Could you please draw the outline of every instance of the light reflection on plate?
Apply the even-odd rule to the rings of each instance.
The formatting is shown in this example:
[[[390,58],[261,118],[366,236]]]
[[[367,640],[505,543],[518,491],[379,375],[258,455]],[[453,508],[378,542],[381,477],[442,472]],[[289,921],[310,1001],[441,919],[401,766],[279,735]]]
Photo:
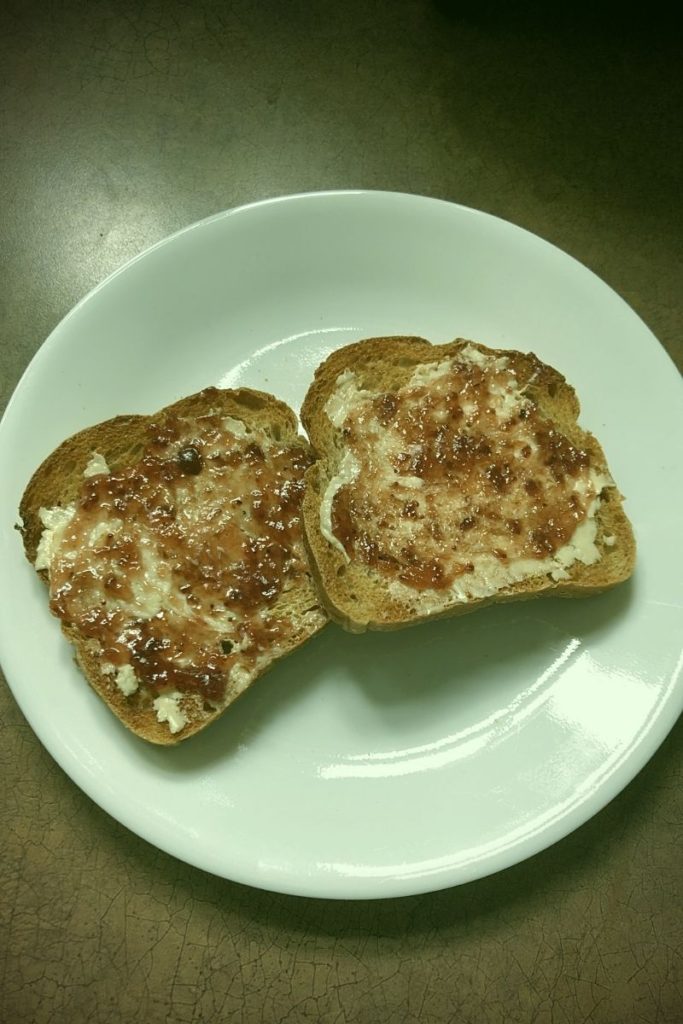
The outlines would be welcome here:
[[[335,897],[375,897],[419,892],[468,881],[520,861],[576,828],[626,785],[659,745],[681,711],[681,594],[670,539],[680,532],[682,436],[680,382],[670,362],[642,322],[609,288],[565,254],[516,227],[474,211],[419,197],[355,192],[292,197],[220,214],[158,245],[102,284],[60,324],[29,366],[0,426],[0,653],[12,689],[35,733],[74,781],[107,811],[163,850],[224,877],[286,892]],[[459,620],[436,622],[399,633],[349,636],[332,626],[257,683],[216,725],[174,750],[152,748],[129,736],[83,683],[13,529],[20,495],[33,469],[60,440],[79,428],[121,412],[149,412],[209,384],[244,385],[271,390],[297,408],[318,362],[334,348],[364,336],[420,333],[436,343],[465,335],[492,345],[532,350],[566,374],[582,398],[582,423],[600,436],[635,527],[639,550],[636,578],[612,593],[585,601],[541,601],[493,608]],[[619,387],[607,386],[619,366]]]
[[[550,698],[556,703],[560,692],[565,689],[565,665],[581,645],[581,641],[573,637],[562,652],[532,684],[515,695],[508,706],[499,708],[473,725],[468,726],[453,734],[442,737],[433,742],[410,748],[378,753],[352,754],[344,762],[320,766],[319,773],[322,778],[376,778],[394,775],[402,775],[443,768],[458,760],[471,757],[485,749],[490,749],[521,728],[525,720],[536,713]],[[563,676],[560,684],[555,678],[561,671]],[[555,683],[554,690],[548,689],[550,683]]]

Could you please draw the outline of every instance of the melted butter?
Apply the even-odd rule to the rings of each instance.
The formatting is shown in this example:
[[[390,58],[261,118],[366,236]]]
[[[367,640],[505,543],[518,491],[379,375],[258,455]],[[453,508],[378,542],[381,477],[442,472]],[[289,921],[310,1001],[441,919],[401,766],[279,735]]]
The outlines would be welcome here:
[[[39,516],[43,528],[36,553],[35,566],[36,570],[49,570],[54,552],[59,546],[67,528],[74,518],[75,510],[73,504],[63,508],[56,506],[52,508],[39,508]]]
[[[133,669],[130,664],[123,664],[115,673],[115,681],[117,686],[125,696],[129,696],[138,689],[138,680]]]
[[[158,697],[152,702],[159,722],[167,722],[171,733],[174,734],[182,730],[187,723],[187,720],[180,705],[183,695],[178,692],[172,692]]]
[[[613,486],[611,479],[594,471],[587,453],[575,447],[544,418],[522,390],[505,357],[493,357],[467,345],[454,358],[418,366],[405,386],[391,395],[359,389],[354,373],[346,371],[325,408],[331,420],[344,434],[347,446],[344,461],[327,488],[321,504],[321,530],[332,545],[389,577],[395,594],[434,611],[450,600],[463,601],[488,596],[507,586],[543,572],[561,580],[575,561],[590,565],[598,558],[595,517],[603,487]],[[354,465],[353,477],[343,471],[346,464]]]
[[[332,506],[334,497],[341,488],[353,482],[357,477],[360,467],[352,451],[347,451],[343,457],[337,472],[330,480],[322,499],[320,513],[320,526],[323,536],[342,554],[346,561],[349,561],[349,557],[343,545],[334,532],[332,520]]]
[[[93,452],[89,461],[83,471],[83,476],[86,477],[109,473],[109,467],[104,457],[99,452]]]

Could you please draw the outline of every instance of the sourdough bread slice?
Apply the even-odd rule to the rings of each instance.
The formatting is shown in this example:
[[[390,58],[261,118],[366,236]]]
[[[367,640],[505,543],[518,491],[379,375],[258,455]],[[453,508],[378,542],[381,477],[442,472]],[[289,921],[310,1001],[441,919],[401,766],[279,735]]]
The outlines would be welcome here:
[[[494,350],[463,339],[437,346],[418,337],[372,338],[337,350],[318,368],[300,413],[318,459],[307,471],[303,510],[305,534],[313,570],[330,616],[350,631],[397,628],[428,619],[465,613],[495,602],[552,594],[582,597],[605,590],[628,578],[634,569],[635,545],[632,530],[598,440],[578,426],[579,401],[562,375],[530,353]]]
[[[144,740],[171,745],[205,728],[268,667],[319,631],[327,620],[313,584],[303,542],[300,509],[304,472],[313,460],[308,442],[298,434],[296,414],[273,396],[249,389],[225,390],[210,388],[182,400],[152,416],[120,416],[86,429],[65,441],[42,463],[27,486],[20,507],[25,553],[50,589],[50,606],[75,649],[77,661],[88,681],[122,723]]]

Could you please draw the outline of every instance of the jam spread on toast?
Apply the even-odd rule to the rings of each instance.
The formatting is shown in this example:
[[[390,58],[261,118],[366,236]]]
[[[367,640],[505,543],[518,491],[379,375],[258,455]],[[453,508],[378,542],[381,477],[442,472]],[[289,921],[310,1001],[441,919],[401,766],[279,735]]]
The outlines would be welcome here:
[[[465,351],[445,362],[422,366],[402,388],[381,393],[359,389],[347,374],[338,379],[338,388],[348,389],[348,400],[336,393],[328,405],[344,440],[345,450],[357,468],[353,480],[342,479],[331,497],[330,518],[332,534],[349,559],[357,560],[415,590],[445,591],[457,581],[464,589],[485,558],[504,566],[527,564],[526,576],[534,574],[534,564],[553,557],[571,541],[579,525],[590,515],[605,480],[593,471],[589,451],[570,442],[526,394],[506,358],[485,358]]]
[[[67,625],[98,643],[98,654],[109,673],[130,665],[140,686],[155,694],[171,691],[197,694],[210,703],[222,700],[233,666],[249,671],[293,629],[286,612],[278,608],[278,600],[302,569],[304,559],[300,515],[304,472],[313,459],[305,444],[279,442],[228,417],[213,412],[189,419],[170,414],[149,424],[147,444],[135,464],[89,476],[83,482],[73,518],[65,530],[50,565],[51,610]]]

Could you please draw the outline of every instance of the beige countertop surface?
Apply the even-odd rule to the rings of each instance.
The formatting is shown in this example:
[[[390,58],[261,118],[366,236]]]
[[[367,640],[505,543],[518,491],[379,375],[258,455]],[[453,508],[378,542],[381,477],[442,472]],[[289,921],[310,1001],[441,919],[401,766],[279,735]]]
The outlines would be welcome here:
[[[682,368],[682,75],[674,30],[651,4],[635,23],[623,12],[613,21],[584,5],[552,17],[541,3],[511,15],[506,4],[419,0],[286,3],[77,0],[45,3],[5,3],[0,13],[1,143],[0,410],[41,342],[78,299],[123,262],[180,227],[227,207],[279,194],[353,186],[438,196],[503,217],[548,239],[594,270],[632,306]],[[373,902],[322,901],[267,893],[213,877],[158,851],[111,819],[72,783],[39,744],[2,679],[0,687],[0,1020],[8,1024],[242,1022],[581,1024],[673,1024],[683,1019],[681,723],[635,780],[601,813],[554,847],[498,875],[439,893]]]

